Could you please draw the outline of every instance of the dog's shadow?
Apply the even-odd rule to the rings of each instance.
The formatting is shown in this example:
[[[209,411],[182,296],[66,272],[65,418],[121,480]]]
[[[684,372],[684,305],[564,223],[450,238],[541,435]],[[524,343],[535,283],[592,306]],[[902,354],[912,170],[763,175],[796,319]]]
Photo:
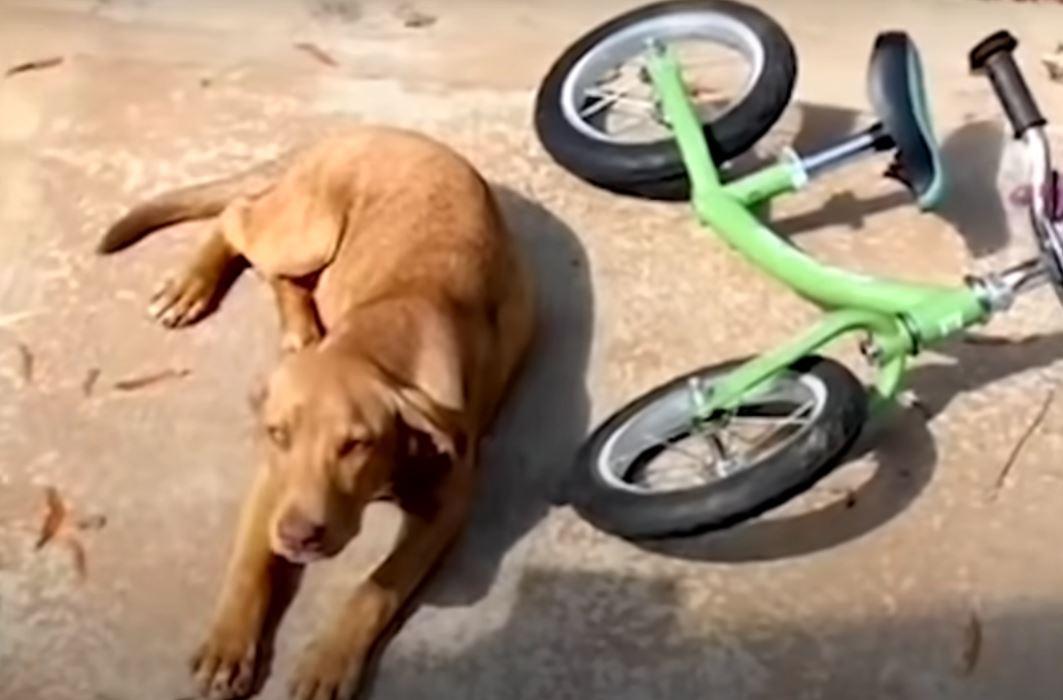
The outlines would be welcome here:
[[[499,563],[511,546],[543,517],[559,496],[563,479],[588,428],[590,408],[585,376],[589,357],[594,314],[590,269],[585,251],[573,231],[546,209],[507,187],[494,188],[509,227],[518,240],[533,275],[537,302],[536,334],[520,376],[496,424],[483,444],[480,476],[473,514],[464,534],[434,580],[423,592],[422,602],[441,606],[468,605],[482,597],[493,582]]]

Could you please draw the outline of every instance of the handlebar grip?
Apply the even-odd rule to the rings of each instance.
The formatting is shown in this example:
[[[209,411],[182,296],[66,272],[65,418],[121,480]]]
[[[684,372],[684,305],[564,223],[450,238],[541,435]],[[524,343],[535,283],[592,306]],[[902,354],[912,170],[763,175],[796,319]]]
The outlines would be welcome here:
[[[972,49],[969,54],[970,69],[974,72],[986,72],[1014,130],[1015,138],[1021,138],[1028,128],[1045,125],[1046,121],[1040,111],[1017,63],[1012,55],[1019,42],[1007,31],[999,31],[986,38]]]

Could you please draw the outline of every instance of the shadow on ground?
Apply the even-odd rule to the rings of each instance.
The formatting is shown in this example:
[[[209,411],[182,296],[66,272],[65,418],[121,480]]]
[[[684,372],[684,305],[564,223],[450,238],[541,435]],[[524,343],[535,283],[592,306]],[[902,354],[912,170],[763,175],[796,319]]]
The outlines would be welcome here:
[[[590,406],[585,381],[594,315],[589,263],[581,244],[569,228],[546,209],[511,190],[498,188],[497,193],[508,222],[521,244],[534,274],[539,311],[539,323],[534,347],[510,403],[485,446],[481,482],[472,519],[463,538],[437,579],[426,592],[427,601],[439,605],[466,605],[478,599],[489,589],[501,559],[513,543],[541,519],[558,496],[562,481],[588,428]]]
[[[952,132],[941,144],[942,166],[946,184],[945,198],[934,213],[949,223],[960,235],[973,256],[983,257],[1003,249],[1009,242],[1009,229],[1003,196],[999,190],[998,181],[1005,143],[1005,133],[998,121],[979,121],[966,124]],[[915,204],[912,195],[899,184],[896,191],[871,197],[862,197],[847,191],[834,194],[819,208],[813,211],[775,220],[772,224],[774,230],[787,237],[829,226],[844,226],[854,230],[863,229],[866,218],[893,208]],[[806,155],[836,142],[854,131],[861,115],[853,110],[812,103],[801,103],[801,127],[793,138],[792,147],[799,153]],[[765,161],[745,162],[741,169],[747,170],[754,165],[763,165]],[[863,167],[881,167],[881,163],[865,163]]]
[[[962,598],[942,603],[923,617],[801,619],[799,602],[783,590],[760,590],[778,607],[793,609],[783,617],[744,616],[719,609],[727,601],[712,594],[710,582],[531,568],[524,573],[508,620],[499,628],[463,646],[440,640],[430,648],[387,655],[370,696],[376,700],[415,700],[459,697],[469,700],[564,698],[608,698],[619,700],[727,698],[733,700],[780,698],[895,698],[987,700],[1018,695],[1025,698],[1058,698],[1063,692],[1056,651],[1063,642],[1063,608],[977,610]],[[756,591],[749,591],[741,605],[746,608]]]
[[[942,155],[947,187],[945,199],[935,213],[950,223],[961,235],[970,253],[976,257],[983,257],[1003,249],[1010,240],[1009,227],[1005,211],[1005,195],[1000,192],[998,184],[1006,136],[1001,123],[997,121],[976,121],[964,125],[951,133],[942,145]]]
[[[1015,374],[1048,366],[1060,360],[1063,347],[1063,332],[1030,336],[1017,340],[979,334],[968,334],[954,341],[934,349],[935,353],[953,359],[952,363],[918,367],[910,374],[910,385],[915,391],[923,412],[930,418],[945,410],[952,400],[963,394],[975,391]]]

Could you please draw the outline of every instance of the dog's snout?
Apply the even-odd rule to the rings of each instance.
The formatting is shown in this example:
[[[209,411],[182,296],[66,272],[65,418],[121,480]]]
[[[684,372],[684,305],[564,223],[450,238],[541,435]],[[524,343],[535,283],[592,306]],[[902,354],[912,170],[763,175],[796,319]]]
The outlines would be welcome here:
[[[325,526],[312,521],[297,511],[289,511],[281,519],[278,524],[278,536],[285,544],[293,549],[298,550],[319,545],[325,537]]]

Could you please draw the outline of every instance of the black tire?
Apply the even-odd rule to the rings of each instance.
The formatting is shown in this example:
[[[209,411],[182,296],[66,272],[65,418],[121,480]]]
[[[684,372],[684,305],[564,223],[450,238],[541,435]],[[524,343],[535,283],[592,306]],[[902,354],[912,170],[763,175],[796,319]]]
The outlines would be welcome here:
[[[582,517],[604,531],[630,539],[653,539],[692,535],[730,527],[779,505],[804,492],[835,467],[858,436],[867,416],[867,395],[861,383],[845,366],[824,357],[808,356],[791,365],[790,372],[803,381],[814,381],[826,391],[818,413],[807,427],[798,432],[794,442],[775,452],[769,452],[762,460],[708,484],[681,490],[652,492],[621,488],[604,478],[599,466],[600,453],[612,436],[632,418],[687,384],[692,377],[707,380],[719,377],[739,364],[739,360],[704,368],[672,380],[627,405],[604,422],[581,447],[569,486],[569,502]],[[642,451],[653,449],[643,442]]]
[[[764,57],[763,70],[747,95],[717,120],[704,126],[711,153],[717,163],[723,163],[745,152],[776,122],[790,100],[796,76],[796,56],[788,36],[774,20],[755,8],[728,0],[676,0],[647,6],[624,14],[598,27],[578,40],[551,67],[538,92],[535,110],[535,129],[545,148],[559,164],[577,176],[591,183],[616,192],[657,199],[686,199],[689,195],[689,185],[678,149],[672,138],[650,143],[616,143],[597,139],[578,130],[568,121],[562,105],[562,92],[567,76],[582,57],[607,37],[628,27],[659,17],[693,11],[718,14],[738,22],[750,31],[760,45]]]

